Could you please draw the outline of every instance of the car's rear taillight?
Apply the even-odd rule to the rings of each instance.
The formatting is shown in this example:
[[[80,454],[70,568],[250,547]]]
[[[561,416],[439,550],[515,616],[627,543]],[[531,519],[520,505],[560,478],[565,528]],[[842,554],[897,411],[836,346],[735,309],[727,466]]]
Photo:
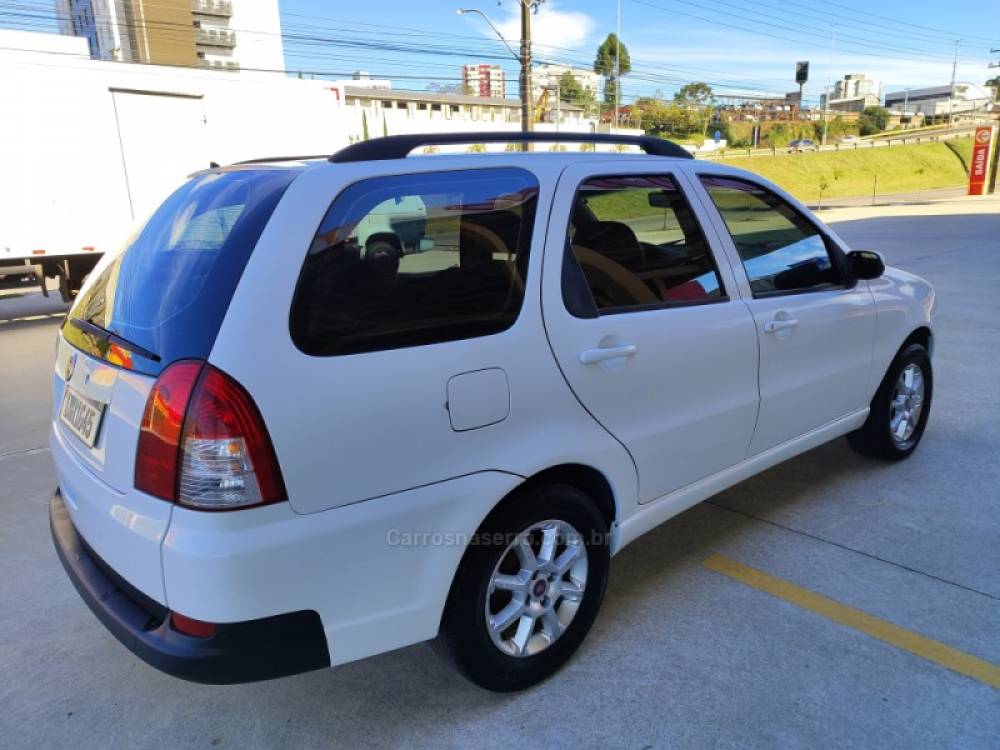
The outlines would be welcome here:
[[[149,396],[141,428],[136,460],[136,487],[144,492],[191,507],[206,510],[227,510],[279,501],[286,498],[284,484],[273,448],[259,412],[249,394],[229,376],[208,364],[186,361],[173,364],[160,376]]]
[[[176,501],[179,450],[184,418],[191,394],[203,367],[203,362],[181,361],[170,366],[159,377],[148,396],[140,429],[135,466],[135,485],[138,490],[171,501]]]

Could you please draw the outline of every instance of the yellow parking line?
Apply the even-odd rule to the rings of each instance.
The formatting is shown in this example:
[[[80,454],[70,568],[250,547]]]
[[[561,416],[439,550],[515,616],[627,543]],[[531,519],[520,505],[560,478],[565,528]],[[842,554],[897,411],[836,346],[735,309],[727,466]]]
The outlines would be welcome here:
[[[704,561],[703,565],[711,570],[863,633],[954,671],[1000,689],[1000,667],[984,660],[957,650],[946,645],[890,623],[769,574],[717,554]]]

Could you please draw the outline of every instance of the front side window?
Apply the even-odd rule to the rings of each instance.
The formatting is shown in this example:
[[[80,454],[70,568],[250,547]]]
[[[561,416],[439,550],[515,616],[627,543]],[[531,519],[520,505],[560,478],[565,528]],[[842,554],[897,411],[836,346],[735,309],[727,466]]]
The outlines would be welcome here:
[[[392,349],[488,335],[505,330],[514,323],[522,305],[529,247],[538,191],[538,181],[526,170],[503,168],[388,176],[361,181],[345,189],[331,205],[306,256],[292,305],[291,332],[296,345],[307,354],[323,356]]]
[[[819,229],[780,197],[758,185],[740,179],[702,175],[700,179],[723,219],[741,258],[755,297],[828,289],[843,284],[839,265]]]
[[[629,309],[672,304],[688,304],[722,300],[725,296],[713,258],[699,224],[686,200],[670,176],[595,177],[583,183],[577,191],[568,234],[569,246],[592,297],[598,312],[617,312]],[[573,314],[586,314],[570,304],[572,292],[564,286],[564,297]],[[574,275],[564,275],[564,283],[570,283]]]

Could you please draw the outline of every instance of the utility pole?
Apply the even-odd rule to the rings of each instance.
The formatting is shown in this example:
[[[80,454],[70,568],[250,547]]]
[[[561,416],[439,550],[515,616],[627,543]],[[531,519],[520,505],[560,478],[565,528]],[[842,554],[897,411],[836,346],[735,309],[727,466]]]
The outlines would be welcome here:
[[[949,132],[952,127],[953,104],[954,100],[957,69],[957,63],[958,49],[962,39],[956,39],[954,42],[955,46],[949,96],[948,119],[948,124],[947,128]]]
[[[992,174],[989,179],[988,192],[992,194],[997,194],[998,175],[1000,175],[1000,134],[996,135],[994,148]],[[1000,61],[994,62],[991,61],[988,65],[988,69],[1000,69]],[[994,101],[1000,100],[1000,84],[995,89]],[[990,55],[1000,53],[1000,48],[991,48]]]
[[[620,87],[621,67],[620,63],[621,47],[620,37],[621,35],[621,0],[617,0],[616,9],[616,53],[615,92],[615,102],[614,123],[617,128],[619,124],[620,100]]]
[[[837,26],[834,22],[831,31],[831,45],[830,58],[828,66],[827,87],[823,110],[823,129],[821,141],[821,145],[826,145],[827,141],[828,127],[828,112],[831,90],[833,61],[835,53]]]
[[[520,78],[521,108],[521,132],[532,132],[534,116],[531,77],[531,34],[530,15],[536,4],[535,0],[519,0],[521,15],[521,27],[520,60],[521,65]],[[529,150],[530,144],[524,143],[524,149]]]

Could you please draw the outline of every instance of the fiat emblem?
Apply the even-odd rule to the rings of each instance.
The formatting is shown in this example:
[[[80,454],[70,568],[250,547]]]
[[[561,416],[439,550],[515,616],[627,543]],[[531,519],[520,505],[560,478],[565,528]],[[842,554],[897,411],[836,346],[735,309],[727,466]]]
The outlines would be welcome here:
[[[74,351],[70,356],[67,361],[65,369],[65,381],[70,381],[75,370],[77,359],[77,355]]]

